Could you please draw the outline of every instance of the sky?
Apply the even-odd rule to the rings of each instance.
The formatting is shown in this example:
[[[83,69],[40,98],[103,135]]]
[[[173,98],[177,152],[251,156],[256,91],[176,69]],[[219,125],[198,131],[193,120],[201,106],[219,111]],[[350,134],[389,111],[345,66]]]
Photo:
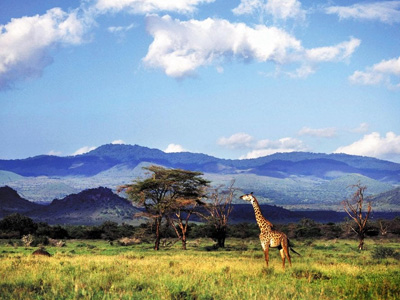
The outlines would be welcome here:
[[[105,144],[135,144],[170,152],[190,151],[228,159],[256,158],[278,152],[307,151],[321,153],[344,153],[374,157],[400,163],[400,1],[375,1],[223,0],[0,0],[0,159],[19,159],[44,154],[63,156],[78,155]]]

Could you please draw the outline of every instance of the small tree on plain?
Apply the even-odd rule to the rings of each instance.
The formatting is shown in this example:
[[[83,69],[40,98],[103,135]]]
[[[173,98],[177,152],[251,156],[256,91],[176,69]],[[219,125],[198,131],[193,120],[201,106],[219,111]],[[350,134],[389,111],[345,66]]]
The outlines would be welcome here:
[[[236,190],[234,187],[234,179],[227,188],[223,186],[218,187],[214,188],[210,188],[208,196],[209,202],[204,206],[206,213],[201,215],[208,223],[212,229],[211,236],[213,240],[217,242],[217,246],[223,248],[225,247],[225,242],[227,233],[228,223],[229,217],[233,209],[232,201]]]
[[[198,199],[177,199],[173,205],[171,213],[166,216],[168,221],[172,226],[178,238],[182,243],[182,249],[186,250],[188,226],[189,224],[189,219],[199,206],[205,205],[201,200],[199,199],[203,197],[200,193]]]
[[[358,249],[363,251],[364,245],[365,234],[367,229],[367,222],[372,209],[370,201],[368,203],[366,212],[363,211],[364,205],[365,205],[364,200],[364,192],[367,187],[362,185],[359,183],[349,187],[356,188],[356,190],[349,201],[349,199],[343,201],[342,204],[346,212],[350,217],[356,224],[356,228],[351,227],[353,231],[357,234],[359,242]]]

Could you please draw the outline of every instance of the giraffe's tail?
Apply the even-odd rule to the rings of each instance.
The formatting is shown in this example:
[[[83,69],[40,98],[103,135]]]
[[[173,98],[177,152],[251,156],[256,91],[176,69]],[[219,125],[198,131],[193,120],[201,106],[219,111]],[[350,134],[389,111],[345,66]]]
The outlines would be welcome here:
[[[294,250],[292,245],[289,239],[288,238],[288,242],[290,250],[300,256],[301,256],[301,254]]]
[[[290,250],[300,256],[302,255],[296,251],[291,247],[290,246]]]

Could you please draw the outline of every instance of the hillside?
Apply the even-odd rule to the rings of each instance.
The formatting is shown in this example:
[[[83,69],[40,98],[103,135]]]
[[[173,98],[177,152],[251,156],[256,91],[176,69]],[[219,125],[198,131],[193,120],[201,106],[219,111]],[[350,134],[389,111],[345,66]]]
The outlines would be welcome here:
[[[114,221],[120,223],[132,223],[134,215],[140,211],[127,200],[120,197],[107,188],[101,187],[93,189],[85,190],[79,193],[69,195],[62,199],[56,199],[50,204],[31,211],[25,214],[35,220],[39,220],[51,224],[72,224],[87,225],[100,224],[106,221]]]
[[[0,187],[1,185],[5,185],[9,182],[17,181],[18,180],[23,179],[23,176],[21,176],[15,173],[7,171],[4,171],[0,170]]]
[[[366,199],[369,201],[371,201],[372,205],[376,204],[384,210],[390,211],[392,207],[400,207],[400,187],[399,187],[392,190],[378,194],[378,195],[371,196]]]
[[[341,201],[353,192],[346,187],[359,182],[368,187],[366,195],[370,196],[389,191],[400,186],[400,164],[372,158],[340,154],[331,154],[300,152],[279,153],[255,159],[237,160],[221,159],[198,153],[169,153],[136,145],[114,145],[108,144],[82,155],[66,157],[48,156],[44,155],[20,160],[0,160],[0,180],[17,191],[23,197],[37,203],[49,203],[56,198],[60,199],[70,194],[84,190],[103,186],[115,191],[118,186],[129,183],[136,178],[145,176],[144,166],[155,164],[169,168],[179,168],[203,172],[205,177],[212,181],[212,185],[229,184],[231,180],[235,180],[235,186],[241,192],[253,192],[259,195],[260,203],[276,205],[292,209],[310,209],[337,210]],[[388,203],[379,210],[400,210],[396,203]],[[235,203],[240,203],[240,199],[235,199]]]
[[[17,192],[8,186],[3,186],[5,187],[0,187],[0,219],[7,215],[14,213],[19,213],[23,214],[27,212],[41,207],[40,205],[34,203],[22,198]]]

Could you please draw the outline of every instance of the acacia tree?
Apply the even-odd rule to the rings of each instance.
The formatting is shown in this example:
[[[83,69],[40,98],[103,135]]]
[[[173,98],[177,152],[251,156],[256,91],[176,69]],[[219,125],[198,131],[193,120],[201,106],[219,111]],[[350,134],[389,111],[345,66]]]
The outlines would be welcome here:
[[[233,179],[228,188],[221,186],[214,188],[210,188],[208,197],[207,198],[211,201],[204,206],[206,213],[200,215],[212,226],[212,236],[213,240],[217,242],[217,246],[223,248],[225,247],[225,242],[227,231],[229,216],[233,209],[232,201],[236,190],[234,187],[234,181]]]
[[[209,182],[201,177],[202,173],[189,171],[178,169],[166,169],[155,165],[143,168],[150,172],[151,176],[142,180],[138,179],[134,180],[132,184],[123,185],[118,188],[118,192],[125,191],[129,199],[136,204],[145,208],[143,215],[152,219],[156,231],[155,250],[159,250],[160,240],[160,229],[163,218],[170,216],[178,207],[183,207],[178,203],[184,203],[184,201],[195,201],[200,199],[203,195],[203,189]]]
[[[353,219],[357,226],[356,228],[351,227],[353,231],[357,234],[359,241],[358,249],[363,251],[365,235],[367,227],[367,223],[370,213],[372,209],[370,201],[368,204],[366,213],[363,212],[364,200],[364,192],[367,187],[365,186],[361,186],[359,182],[358,184],[350,186],[357,189],[350,200],[345,200],[342,202],[344,209],[351,219]]]

